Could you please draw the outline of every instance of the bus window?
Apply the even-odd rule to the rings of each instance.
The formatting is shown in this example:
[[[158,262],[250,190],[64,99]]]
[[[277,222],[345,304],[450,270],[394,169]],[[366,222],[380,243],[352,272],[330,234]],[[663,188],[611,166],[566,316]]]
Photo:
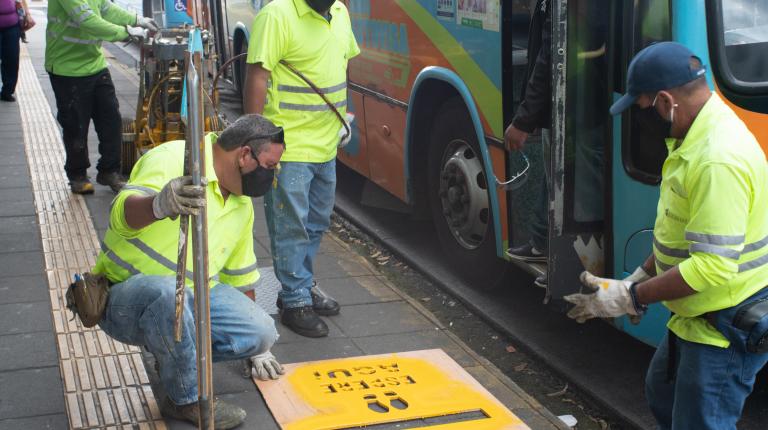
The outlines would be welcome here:
[[[566,172],[572,172],[572,177],[566,180],[566,187],[573,186],[573,192],[565,195],[572,197],[573,221],[579,223],[601,222],[604,217],[604,159],[610,101],[610,63],[607,59],[608,34],[611,6],[612,1],[579,0],[567,3],[569,8],[567,75],[567,90],[566,153]]]
[[[630,177],[643,183],[656,184],[661,181],[661,169],[667,154],[664,133],[656,127],[649,126],[649,118],[637,107],[633,106],[624,120],[628,120],[629,136],[625,138],[622,152],[624,165],[626,171]],[[633,51],[629,58],[644,48],[655,42],[671,40],[671,29],[670,4],[669,0],[637,0],[634,7],[633,20]]]
[[[719,84],[734,93],[747,96],[768,94],[768,58],[765,54],[768,50],[768,3],[764,0],[730,0],[726,2],[712,0],[707,3],[710,40],[712,51],[713,70]]]

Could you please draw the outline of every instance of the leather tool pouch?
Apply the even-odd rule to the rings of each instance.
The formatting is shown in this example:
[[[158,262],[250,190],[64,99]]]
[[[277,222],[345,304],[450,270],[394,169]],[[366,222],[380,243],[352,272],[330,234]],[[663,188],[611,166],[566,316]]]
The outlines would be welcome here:
[[[746,341],[747,351],[754,353],[768,353],[768,297],[745,304],[738,309],[734,317],[733,324],[735,327],[747,332],[748,336]]]
[[[89,273],[84,273],[82,278],[71,284],[68,289],[66,294],[67,308],[79,317],[83,325],[88,328],[95,326],[102,318],[105,312],[108,296],[110,284],[107,278],[103,275],[97,275]]]

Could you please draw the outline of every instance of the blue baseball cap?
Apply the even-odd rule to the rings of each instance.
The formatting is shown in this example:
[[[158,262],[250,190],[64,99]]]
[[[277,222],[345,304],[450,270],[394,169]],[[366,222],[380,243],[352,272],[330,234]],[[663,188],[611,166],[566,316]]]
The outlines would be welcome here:
[[[646,93],[655,93],[659,91],[678,87],[703,76],[706,72],[706,68],[703,64],[699,69],[691,69],[690,58],[695,58],[701,62],[700,58],[682,44],[675,42],[661,42],[650,45],[638,52],[629,65],[627,80],[627,93],[612,105],[609,114],[614,115],[621,113],[635,103],[639,95]]]

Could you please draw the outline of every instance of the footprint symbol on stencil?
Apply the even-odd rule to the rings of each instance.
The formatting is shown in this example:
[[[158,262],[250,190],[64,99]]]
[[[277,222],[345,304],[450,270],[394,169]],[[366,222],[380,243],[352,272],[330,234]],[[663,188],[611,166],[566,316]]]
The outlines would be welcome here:
[[[408,403],[396,393],[391,391],[384,393],[385,399],[382,401],[378,399],[377,395],[373,394],[363,396],[368,404],[368,408],[373,411],[379,413],[386,413],[390,412],[392,408],[403,410],[408,409]]]

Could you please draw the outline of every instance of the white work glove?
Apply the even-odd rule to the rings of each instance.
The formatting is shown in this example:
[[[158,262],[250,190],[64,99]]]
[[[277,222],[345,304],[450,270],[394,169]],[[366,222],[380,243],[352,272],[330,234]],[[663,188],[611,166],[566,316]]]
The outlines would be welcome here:
[[[264,381],[269,380],[275,380],[285,373],[283,368],[276,359],[274,355],[270,351],[250,357],[251,367],[251,374],[259,379]]]
[[[199,186],[192,185],[192,180],[191,176],[184,176],[175,178],[168,182],[155,197],[152,205],[153,213],[156,219],[170,218],[175,220],[178,215],[199,215],[199,209],[205,206],[205,189],[206,181],[203,179],[203,185]]]
[[[576,305],[566,315],[580,323],[582,323],[589,319],[599,317],[603,318],[610,317],[616,317],[624,315],[640,315],[633,303],[629,289],[633,282],[631,281],[601,278],[595,276],[585,270],[580,276],[581,283],[589,290],[595,292],[590,294],[574,294],[563,297],[565,300]]]
[[[153,32],[157,32],[159,30],[159,26],[157,24],[154,19],[142,16],[137,15],[136,24],[138,26]]]
[[[352,123],[354,122],[355,116],[353,113],[347,112],[346,115],[346,127],[342,126],[338,133],[339,139],[338,148],[342,148],[346,146],[351,140],[352,136]],[[349,133],[346,131],[349,130]]]
[[[144,29],[145,28],[130,26],[125,26],[126,30],[129,36],[127,40],[130,42],[131,41],[139,42],[143,39],[148,39],[148,30]]]
[[[636,283],[640,283],[646,281],[652,277],[646,272],[642,266],[639,266],[634,272],[622,280]],[[640,323],[642,315],[629,315],[629,319],[632,324],[636,325]]]

